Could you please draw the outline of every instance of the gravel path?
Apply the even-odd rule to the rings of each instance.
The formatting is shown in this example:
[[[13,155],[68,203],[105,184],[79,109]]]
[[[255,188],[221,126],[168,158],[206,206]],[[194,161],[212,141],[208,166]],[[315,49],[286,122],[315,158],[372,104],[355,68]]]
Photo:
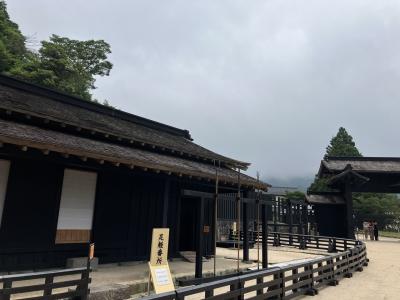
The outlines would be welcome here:
[[[321,299],[326,300],[362,300],[400,300],[400,239],[381,238],[381,241],[367,241],[367,248],[368,258],[370,259],[369,266],[364,268],[364,272],[358,272],[354,273],[352,278],[348,279],[345,278],[340,281],[338,286],[334,287],[328,287],[320,290],[317,296],[312,297],[313,300],[317,300]]]

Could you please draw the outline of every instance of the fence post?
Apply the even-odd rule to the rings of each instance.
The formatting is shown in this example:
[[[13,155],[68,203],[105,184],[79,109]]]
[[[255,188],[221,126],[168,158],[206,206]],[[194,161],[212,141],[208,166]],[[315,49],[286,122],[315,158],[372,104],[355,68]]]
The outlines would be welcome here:
[[[261,276],[262,277],[257,277],[256,282],[258,284],[264,283],[263,282],[263,277]],[[257,290],[256,294],[258,295],[262,295],[263,293],[263,289],[261,288],[262,289],[257,289]]]
[[[331,276],[330,276],[331,278],[328,284],[332,286],[334,286],[338,285],[338,280],[336,280],[335,271],[334,260],[332,257],[329,261],[330,266]]]
[[[330,239],[329,238],[329,242],[328,253],[330,253],[337,252],[336,245],[336,239],[334,238]]]
[[[307,290],[305,294],[310,296],[314,296],[318,294],[318,290],[314,288],[314,273],[313,268],[314,264],[312,263],[310,263],[305,269],[310,271],[311,272],[308,278],[311,279],[311,283],[309,284],[309,288]]]
[[[12,287],[12,281],[10,280],[5,280],[3,284],[3,288],[0,291],[0,299],[3,300],[10,300],[10,294],[3,294],[3,290],[7,289]]]
[[[278,240],[279,234],[276,232],[274,232],[274,239],[273,246],[275,247],[279,246],[279,244]]]
[[[43,293],[43,296],[50,296],[52,293],[52,288],[48,287],[47,285],[51,284],[52,282],[53,284],[54,277],[51,275],[47,275],[49,276],[46,276],[45,280],[45,284],[46,286]]]
[[[347,251],[346,256],[346,263],[347,265],[345,277],[347,278],[351,278],[353,275],[350,271],[350,260],[349,256],[351,252],[352,251]]]

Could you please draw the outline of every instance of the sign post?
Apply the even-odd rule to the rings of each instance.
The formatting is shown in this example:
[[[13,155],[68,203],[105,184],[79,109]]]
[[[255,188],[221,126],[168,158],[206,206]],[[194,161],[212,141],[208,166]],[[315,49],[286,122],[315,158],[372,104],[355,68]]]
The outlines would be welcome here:
[[[152,235],[151,254],[149,264],[149,271],[148,293],[150,293],[150,285],[152,281],[154,288],[156,294],[172,291],[176,290],[175,289],[171,274],[168,263],[168,252],[169,230],[168,228],[154,228]]]

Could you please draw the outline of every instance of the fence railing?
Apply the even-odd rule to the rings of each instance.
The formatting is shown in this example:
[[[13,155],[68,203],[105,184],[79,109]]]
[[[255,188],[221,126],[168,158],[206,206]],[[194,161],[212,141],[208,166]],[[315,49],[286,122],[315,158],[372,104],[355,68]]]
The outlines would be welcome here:
[[[145,300],[170,300],[174,299],[181,300],[188,298],[215,300],[236,299],[240,300],[245,299],[289,299],[299,295],[314,295],[318,293],[318,288],[324,285],[336,286],[342,277],[350,278],[355,271],[363,271],[363,267],[368,265],[367,253],[365,244],[360,241],[329,237],[294,234],[270,233],[268,239],[268,243],[298,247],[306,247],[324,250],[331,252],[328,256],[280,267],[274,267],[227,278],[190,287],[180,288],[172,292],[146,297]]]
[[[90,269],[86,267],[82,268],[75,268],[71,269],[31,273],[0,276],[0,300],[9,300],[15,297],[19,299],[72,299],[87,299],[89,292],[88,286],[91,281],[90,276]]]
[[[270,232],[268,235],[268,244],[275,246],[290,246],[297,247],[303,249],[309,248],[314,249],[327,250],[328,252],[345,251],[350,248],[355,246],[360,243],[358,240],[347,239],[341,238],[322,236],[295,234],[276,232]],[[261,232],[257,237],[257,232],[250,231],[248,234],[250,241],[262,243],[262,236]],[[237,238],[236,232],[230,232],[230,239],[234,240],[238,239]],[[241,236],[241,241],[243,241],[243,232],[240,232]]]

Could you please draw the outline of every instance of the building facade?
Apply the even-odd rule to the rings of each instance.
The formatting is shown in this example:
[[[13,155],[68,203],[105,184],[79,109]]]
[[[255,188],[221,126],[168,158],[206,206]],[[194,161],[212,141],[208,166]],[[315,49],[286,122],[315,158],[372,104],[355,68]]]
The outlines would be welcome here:
[[[179,129],[118,110],[86,101],[4,76],[0,76],[0,271],[36,269],[65,266],[66,258],[85,256],[88,242],[96,242],[96,255],[102,263],[149,259],[152,227],[170,227],[170,256],[176,256],[181,250],[194,250],[200,238],[206,241],[204,252],[212,253],[213,230],[201,233],[196,225],[200,222],[206,226],[213,226],[213,199],[207,199],[200,206],[197,197],[185,196],[184,190],[215,192],[216,161],[219,166],[219,191],[227,193],[237,191],[239,186],[241,192],[252,191],[256,189],[267,189],[267,185],[243,174],[238,185],[238,169],[246,169],[249,164],[217,154],[194,143],[188,131]]]

